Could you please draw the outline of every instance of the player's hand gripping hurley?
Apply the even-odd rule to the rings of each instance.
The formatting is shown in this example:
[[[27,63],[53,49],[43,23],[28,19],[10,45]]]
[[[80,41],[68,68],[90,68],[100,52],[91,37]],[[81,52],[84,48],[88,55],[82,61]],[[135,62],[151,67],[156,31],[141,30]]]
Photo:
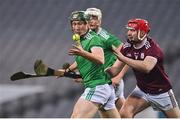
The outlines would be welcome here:
[[[42,60],[36,60],[34,64],[34,68],[35,74],[26,73],[21,71],[14,74],[9,78],[13,81],[14,81],[18,80],[31,78],[38,77],[57,76],[53,73],[55,73],[55,70],[50,68],[46,65],[44,64]],[[65,63],[64,65],[63,63],[63,70],[64,68],[65,72],[60,73],[63,75],[61,77],[65,76],[63,77],[74,78],[81,78],[81,75],[76,73],[76,72],[68,70],[70,71],[66,71],[67,68],[68,69],[70,65],[69,63]]]

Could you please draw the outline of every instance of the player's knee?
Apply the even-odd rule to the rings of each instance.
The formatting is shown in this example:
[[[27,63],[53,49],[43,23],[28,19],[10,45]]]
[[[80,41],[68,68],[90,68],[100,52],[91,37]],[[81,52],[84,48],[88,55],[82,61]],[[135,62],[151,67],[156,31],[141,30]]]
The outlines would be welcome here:
[[[133,114],[132,110],[130,110],[126,108],[121,108],[120,112],[120,116],[123,118],[132,118],[134,114]]]

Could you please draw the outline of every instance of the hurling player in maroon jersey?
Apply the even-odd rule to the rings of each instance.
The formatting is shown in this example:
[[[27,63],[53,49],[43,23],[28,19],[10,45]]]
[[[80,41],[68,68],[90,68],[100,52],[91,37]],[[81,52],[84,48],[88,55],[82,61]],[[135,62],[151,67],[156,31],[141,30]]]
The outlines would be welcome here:
[[[137,82],[136,87],[128,97],[120,111],[121,117],[131,118],[133,117],[138,113],[150,106],[154,107],[153,108],[153,109],[162,111],[165,115],[166,117],[175,118],[180,118],[180,111],[176,100],[173,93],[171,84],[170,83],[167,75],[164,69],[163,64],[163,59],[164,59],[162,50],[161,49],[157,43],[151,38],[148,35],[150,28],[149,24],[146,20],[142,19],[131,19],[130,21],[129,19],[127,26],[126,25],[127,31],[127,43],[124,44],[120,52],[113,45],[113,48],[114,52],[119,60],[116,61],[114,65],[106,70],[109,74],[113,77],[117,75],[117,73],[121,71],[123,65],[127,64],[128,65],[132,68],[136,78]]]

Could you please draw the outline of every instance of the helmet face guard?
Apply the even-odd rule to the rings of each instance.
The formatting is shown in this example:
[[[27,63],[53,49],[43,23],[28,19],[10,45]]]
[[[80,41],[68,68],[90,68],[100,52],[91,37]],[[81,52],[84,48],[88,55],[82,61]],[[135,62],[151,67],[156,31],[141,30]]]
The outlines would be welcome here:
[[[150,30],[150,26],[148,22],[146,21],[148,20],[141,19],[135,18],[137,19],[133,19],[129,20],[127,25],[126,26],[127,29],[133,29],[138,31],[138,39],[142,41],[147,35],[148,34]],[[145,35],[141,37],[140,35],[142,31],[146,34]]]

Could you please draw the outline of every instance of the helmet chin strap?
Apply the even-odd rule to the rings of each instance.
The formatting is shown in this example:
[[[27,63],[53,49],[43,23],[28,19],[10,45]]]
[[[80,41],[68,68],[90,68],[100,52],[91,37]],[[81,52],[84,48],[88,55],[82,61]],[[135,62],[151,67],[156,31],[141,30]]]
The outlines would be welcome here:
[[[139,29],[138,32],[138,38],[141,42],[147,35],[146,33],[143,37],[140,37],[140,35],[141,31]]]

